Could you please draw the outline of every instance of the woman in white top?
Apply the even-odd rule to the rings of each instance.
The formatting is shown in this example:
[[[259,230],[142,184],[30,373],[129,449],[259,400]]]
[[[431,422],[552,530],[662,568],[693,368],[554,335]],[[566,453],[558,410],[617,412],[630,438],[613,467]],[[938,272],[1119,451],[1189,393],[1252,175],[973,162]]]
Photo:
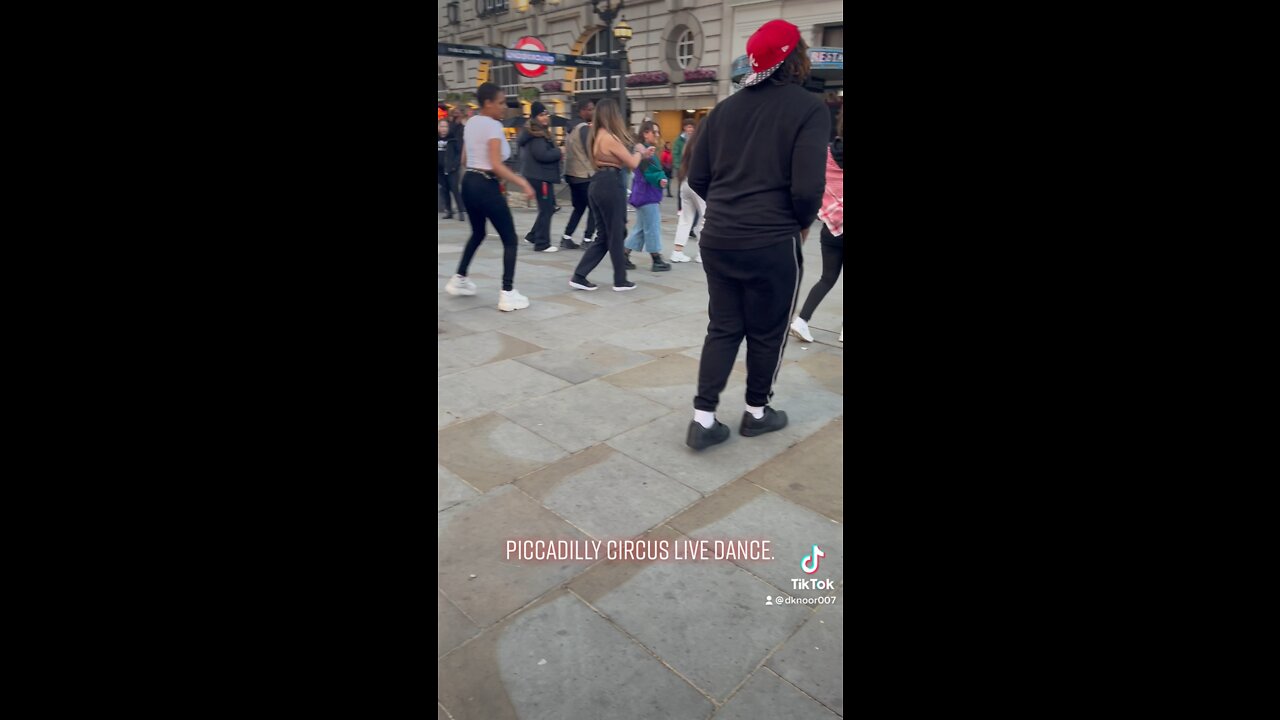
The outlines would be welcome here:
[[[517,248],[517,239],[512,216],[499,184],[500,178],[521,188],[528,199],[535,197],[531,184],[504,165],[511,152],[503,131],[501,119],[506,109],[506,97],[500,87],[491,83],[484,83],[477,90],[477,100],[480,105],[479,113],[466,122],[464,133],[464,146],[466,154],[466,169],[462,183],[462,198],[472,226],[472,234],[466,245],[456,275],[446,284],[446,291],[453,295],[476,295],[476,285],[467,276],[468,269],[477,249],[485,237],[486,220],[491,221],[504,246],[502,287],[498,305],[500,312],[527,308],[530,300],[514,289],[513,283]]]

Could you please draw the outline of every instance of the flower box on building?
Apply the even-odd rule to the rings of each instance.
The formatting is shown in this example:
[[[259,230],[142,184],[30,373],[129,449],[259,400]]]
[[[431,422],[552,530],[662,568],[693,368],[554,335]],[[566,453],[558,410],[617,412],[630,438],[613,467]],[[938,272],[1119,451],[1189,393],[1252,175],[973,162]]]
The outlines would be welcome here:
[[[644,87],[664,85],[670,81],[668,75],[662,71],[654,71],[634,74],[627,77],[626,84],[629,87]]]
[[[716,80],[717,71],[713,68],[699,68],[683,71],[683,83],[713,82]]]

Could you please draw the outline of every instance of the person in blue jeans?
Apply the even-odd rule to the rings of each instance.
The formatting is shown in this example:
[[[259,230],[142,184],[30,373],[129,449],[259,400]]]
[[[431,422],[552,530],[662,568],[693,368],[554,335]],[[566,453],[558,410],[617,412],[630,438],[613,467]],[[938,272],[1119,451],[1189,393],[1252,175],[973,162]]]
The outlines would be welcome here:
[[[668,180],[656,156],[650,156],[637,170],[632,186],[630,203],[637,207],[636,224],[624,243],[627,255],[627,269],[635,269],[629,258],[632,249],[649,252],[653,261],[652,271],[657,272],[670,270],[671,266],[662,259],[661,252],[661,225],[660,202],[663,196],[662,190],[667,186]],[[640,124],[640,137],[644,143],[636,149],[655,148],[660,139],[660,130],[656,122],[648,119]]]

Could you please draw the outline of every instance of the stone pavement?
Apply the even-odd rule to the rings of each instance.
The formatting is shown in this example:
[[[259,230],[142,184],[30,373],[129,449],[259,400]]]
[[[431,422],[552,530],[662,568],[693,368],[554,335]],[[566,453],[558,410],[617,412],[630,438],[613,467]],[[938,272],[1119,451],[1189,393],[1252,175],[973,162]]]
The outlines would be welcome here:
[[[774,400],[791,418],[786,430],[752,439],[737,434],[746,376],[742,352],[717,415],[735,431],[728,442],[697,453],[684,446],[706,320],[706,283],[700,263],[674,264],[671,272],[651,273],[647,257],[636,259],[635,292],[614,293],[607,257],[593,275],[601,290],[579,293],[566,285],[582,251],[540,254],[521,241],[514,286],[531,299],[531,308],[505,314],[496,310],[501,272],[501,242],[491,234],[477,254],[470,274],[480,288],[475,297],[452,297],[443,292],[469,233],[469,223],[438,219],[438,719],[516,720],[832,718],[843,715],[843,344],[836,341],[843,317],[843,276],[812,318],[814,344],[789,341]],[[504,539],[629,540],[767,539],[772,542],[774,561],[660,562],[504,560]],[[816,224],[806,246],[802,300],[821,272]],[[835,605],[766,604],[766,598],[834,596]],[[836,591],[793,590],[792,578],[831,578]],[[664,258],[676,225],[674,200],[663,200]],[[806,577],[798,566],[815,544],[825,552],[818,573]],[[513,212],[519,237],[529,230],[536,214],[517,203]],[[564,199],[551,227],[557,239],[572,209]]]

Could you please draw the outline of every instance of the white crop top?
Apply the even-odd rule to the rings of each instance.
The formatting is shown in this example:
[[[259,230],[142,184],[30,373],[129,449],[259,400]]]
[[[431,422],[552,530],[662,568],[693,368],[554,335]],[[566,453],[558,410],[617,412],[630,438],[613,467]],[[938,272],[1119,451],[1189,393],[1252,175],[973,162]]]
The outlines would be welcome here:
[[[510,156],[511,150],[500,122],[485,116],[477,115],[470,118],[465,125],[464,134],[464,142],[466,150],[466,167],[492,171],[489,153],[489,140],[497,138],[500,142],[501,159],[505,162]]]

